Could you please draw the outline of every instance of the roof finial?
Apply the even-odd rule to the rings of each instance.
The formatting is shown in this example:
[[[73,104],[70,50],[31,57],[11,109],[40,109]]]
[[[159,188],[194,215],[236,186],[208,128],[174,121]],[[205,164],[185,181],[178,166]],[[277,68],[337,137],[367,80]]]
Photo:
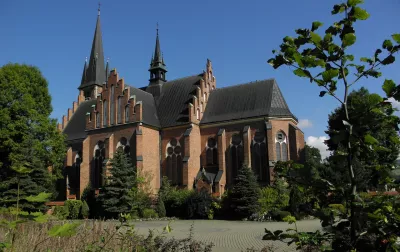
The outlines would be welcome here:
[[[158,37],[159,26],[157,21],[156,27],[157,35]]]
[[[108,56],[106,62],[108,63],[110,59]]]
[[[100,11],[101,3],[99,1],[98,6],[98,16],[100,16]]]
[[[88,57],[85,57],[85,61],[87,64],[88,58]]]

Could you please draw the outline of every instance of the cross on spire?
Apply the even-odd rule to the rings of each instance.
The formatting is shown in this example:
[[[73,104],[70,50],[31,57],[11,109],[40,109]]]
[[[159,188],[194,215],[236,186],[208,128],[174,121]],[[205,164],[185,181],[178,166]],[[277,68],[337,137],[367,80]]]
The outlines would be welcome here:
[[[158,36],[159,26],[158,21],[156,25],[157,36]]]
[[[101,3],[99,1],[98,6],[98,16],[100,16],[100,11]]]

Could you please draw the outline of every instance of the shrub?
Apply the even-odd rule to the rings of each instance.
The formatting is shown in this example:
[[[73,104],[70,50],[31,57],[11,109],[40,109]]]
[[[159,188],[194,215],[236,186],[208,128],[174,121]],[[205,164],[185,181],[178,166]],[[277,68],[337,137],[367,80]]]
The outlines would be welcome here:
[[[163,199],[161,198],[163,197],[159,197],[159,199],[158,199],[156,207],[158,215],[162,218],[166,216],[166,211]]]
[[[278,189],[271,187],[266,187],[261,189],[260,193],[260,197],[258,201],[260,204],[261,208],[261,212],[264,213],[273,210],[279,209],[281,210],[288,206],[289,202],[289,195],[287,191],[287,190],[280,194]]]
[[[273,220],[282,221],[283,221],[284,218],[291,215],[291,213],[287,211],[275,210],[274,210],[270,212],[270,215]]]
[[[147,208],[143,210],[143,212],[142,217],[147,219],[148,218],[158,218],[158,215],[155,210],[150,208]]]
[[[78,200],[69,200],[65,201],[65,206],[68,210],[69,213],[68,218],[69,219],[78,219],[80,216],[82,205],[82,201]]]
[[[202,191],[198,192],[196,191],[192,193],[191,194],[187,200],[187,218],[192,219],[207,219],[211,208],[212,199],[209,193],[207,192]]]
[[[64,220],[68,218],[69,214],[69,210],[68,207],[64,206],[55,206],[54,209],[53,214],[56,218],[60,220]]]
[[[82,201],[82,205],[81,212],[82,217],[86,219],[89,217],[89,207],[86,201]]]
[[[166,215],[169,217],[175,217],[184,218],[187,216],[186,205],[187,200],[193,191],[185,189],[178,190],[180,189],[173,188],[169,194],[165,196],[164,203],[166,211]]]
[[[342,204],[330,204],[329,207],[330,208],[333,210],[335,215],[343,214],[346,213],[346,209],[344,205]]]

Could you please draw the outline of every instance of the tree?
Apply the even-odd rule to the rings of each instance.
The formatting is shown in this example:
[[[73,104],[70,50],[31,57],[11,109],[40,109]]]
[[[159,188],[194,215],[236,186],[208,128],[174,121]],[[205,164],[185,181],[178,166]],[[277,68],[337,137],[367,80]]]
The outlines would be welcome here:
[[[157,212],[159,217],[162,218],[166,217],[166,211],[163,199],[161,198],[163,197],[158,197],[158,199],[156,207]]]
[[[56,120],[48,118],[52,112],[51,99],[48,89],[48,84],[38,68],[26,65],[8,64],[0,68],[0,205],[5,207],[16,206],[19,198],[19,206],[24,210],[31,212],[44,207],[43,202],[29,202],[26,197],[44,192],[53,194],[53,199],[56,195],[55,184],[57,178],[60,178],[65,156],[64,136],[56,129]],[[51,166],[51,172],[48,171]]]
[[[352,163],[353,156],[352,145],[352,138],[353,126],[350,122],[350,117],[348,107],[348,95],[351,88],[363,78],[371,77],[376,78],[382,76],[378,68],[391,64],[395,61],[394,54],[400,50],[400,34],[392,34],[392,39],[383,40],[382,49],[377,49],[372,58],[362,57],[356,62],[354,55],[349,53],[349,48],[355,43],[357,38],[354,27],[355,22],[368,19],[369,13],[360,7],[362,0],[350,0],[333,6],[332,15],[342,14],[342,18],[327,28],[321,37],[317,30],[324,24],[318,21],[313,22],[311,28],[297,29],[295,38],[286,35],[278,51],[274,50],[275,57],[267,61],[276,69],[284,65],[294,67],[293,73],[298,76],[309,80],[325,90],[320,92],[320,97],[327,95],[334,97],[342,106],[344,113],[343,125],[346,130],[341,133],[345,136],[345,140],[347,167],[350,181],[351,195],[350,213],[349,221],[344,222],[350,224],[350,247],[354,247],[357,240],[357,216],[355,215],[357,190],[356,178]],[[359,143],[373,149],[379,148],[379,141],[370,135],[364,139],[360,139]],[[386,93],[392,94],[394,81],[386,80],[382,87]],[[337,90],[339,83],[342,87],[343,93],[340,97]]]
[[[374,188],[377,188],[378,184],[390,176],[390,171],[394,165],[399,154],[400,140],[394,125],[400,124],[400,119],[395,115],[391,105],[387,103],[382,103],[384,99],[377,94],[370,94],[365,87],[350,93],[348,99],[348,104],[349,122],[352,126],[353,132],[350,140],[353,146],[352,151],[354,171],[356,175],[356,183],[358,188],[362,190]],[[329,115],[327,135],[331,138],[326,142],[333,155],[329,160],[333,169],[339,171],[340,177],[340,181],[344,184],[350,183],[349,177],[347,171],[342,169],[345,161],[343,154],[346,150],[346,143],[345,138],[341,133],[345,130],[342,121],[345,120],[345,113],[342,106]],[[364,142],[369,140],[372,136],[376,140],[380,147],[372,149],[367,145],[358,143],[361,141]]]
[[[258,202],[260,191],[260,189],[255,176],[252,171],[252,169],[246,166],[242,166],[239,170],[237,176],[234,181],[234,185],[229,195],[229,201],[231,209],[234,211],[234,217],[238,219],[242,219],[247,218],[253,214],[259,212],[260,206]]]
[[[135,203],[135,196],[131,191],[137,189],[138,184],[137,181],[137,175],[136,170],[132,163],[130,159],[122,150],[118,149],[114,156],[111,160],[111,167],[110,171],[111,175],[106,179],[106,183],[100,191],[98,199],[101,203],[105,212],[109,214],[109,217],[116,217],[120,213],[129,213],[133,210],[133,206]]]

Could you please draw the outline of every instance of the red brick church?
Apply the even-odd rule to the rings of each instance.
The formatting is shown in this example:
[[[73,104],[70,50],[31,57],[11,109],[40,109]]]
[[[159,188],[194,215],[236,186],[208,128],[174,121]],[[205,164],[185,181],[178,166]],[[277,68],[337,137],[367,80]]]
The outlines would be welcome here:
[[[98,190],[104,185],[109,168],[109,162],[117,148],[122,148],[132,159],[134,165],[144,171],[152,174],[151,185],[155,192],[160,186],[162,176],[167,176],[172,183],[183,188],[204,188],[211,193],[221,193],[232,184],[239,168],[244,164],[252,168],[261,184],[266,184],[271,181],[274,164],[279,160],[301,160],[304,138],[303,132],[297,127],[298,120],[290,111],[275,79],[270,79],[226,87],[218,88],[211,61],[207,60],[205,69],[199,69],[199,74],[168,81],[166,62],[162,55],[157,28],[155,48],[149,70],[150,75],[149,82],[142,87],[133,87],[122,79],[116,69],[109,69],[109,62],[105,63],[102,42],[102,36],[99,12],[96,25],[89,61],[84,64],[81,83],[78,88],[79,96],[57,127],[65,134],[68,147],[66,161],[64,185],[61,194],[65,198],[79,198],[88,183]]]

